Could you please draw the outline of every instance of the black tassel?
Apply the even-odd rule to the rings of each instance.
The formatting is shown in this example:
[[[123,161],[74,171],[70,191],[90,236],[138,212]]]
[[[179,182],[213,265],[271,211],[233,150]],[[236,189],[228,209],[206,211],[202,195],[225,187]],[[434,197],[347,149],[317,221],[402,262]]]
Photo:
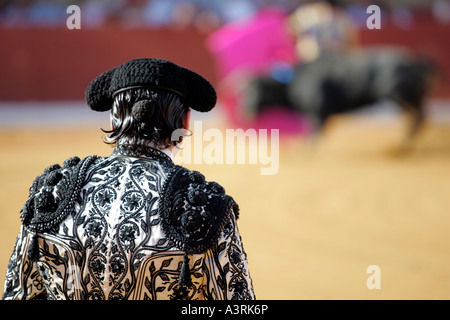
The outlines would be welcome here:
[[[33,262],[37,262],[39,259],[39,248],[38,237],[35,233],[32,238],[30,246],[28,252],[28,259],[29,259]]]
[[[189,261],[188,255],[189,254],[185,253],[183,259],[182,268],[181,266],[180,282],[179,280],[180,287],[184,287],[182,286],[188,287],[192,286],[191,273],[190,274]]]

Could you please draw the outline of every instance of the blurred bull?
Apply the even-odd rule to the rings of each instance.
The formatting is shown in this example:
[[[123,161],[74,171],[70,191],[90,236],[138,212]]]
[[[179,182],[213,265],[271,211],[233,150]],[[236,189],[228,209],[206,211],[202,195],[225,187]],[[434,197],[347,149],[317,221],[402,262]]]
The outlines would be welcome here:
[[[320,133],[330,116],[363,108],[382,99],[388,99],[394,102],[408,115],[409,123],[404,146],[408,144],[421,126],[425,117],[424,102],[430,90],[435,68],[431,60],[412,56],[402,52],[385,50],[342,56],[331,56],[320,58],[313,61],[299,65],[290,70],[286,68],[284,77],[272,76],[257,77],[251,80],[248,86],[245,101],[246,106],[252,114],[257,114],[267,108],[275,106],[282,106],[300,112],[312,121],[314,133]]]

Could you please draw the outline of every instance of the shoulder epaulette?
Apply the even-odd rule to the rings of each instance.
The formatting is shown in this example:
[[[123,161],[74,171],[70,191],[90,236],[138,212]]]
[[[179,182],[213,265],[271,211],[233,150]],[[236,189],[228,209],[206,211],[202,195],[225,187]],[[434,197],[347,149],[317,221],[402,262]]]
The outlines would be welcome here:
[[[160,200],[159,211],[162,220],[161,225],[168,238],[174,242],[176,246],[190,254],[204,252],[212,246],[218,238],[227,220],[229,214],[233,211],[238,219],[239,210],[238,206],[232,197],[225,194],[224,188],[215,182],[207,182],[202,174],[196,171],[192,171],[180,166],[175,166],[169,174],[167,179],[164,185]]]
[[[44,170],[44,173],[35,178],[29,190],[29,197],[24,206],[21,212],[21,217],[23,225],[29,230],[33,232],[47,232],[58,225],[71,213],[85,177],[86,172],[90,166],[98,157],[96,156],[90,156],[81,160],[77,157],[73,157],[65,160],[62,167],[58,164],[51,165]]]
[[[167,237],[179,248],[185,252],[180,275],[178,295],[183,296],[187,287],[192,285],[189,267],[189,254],[204,253],[216,244],[226,223],[233,213],[238,220],[239,212],[238,205],[231,196],[226,195],[223,187],[215,182],[207,182],[202,174],[196,171],[192,171],[180,166],[175,166],[170,171],[163,187],[158,210],[161,218],[161,226]]]

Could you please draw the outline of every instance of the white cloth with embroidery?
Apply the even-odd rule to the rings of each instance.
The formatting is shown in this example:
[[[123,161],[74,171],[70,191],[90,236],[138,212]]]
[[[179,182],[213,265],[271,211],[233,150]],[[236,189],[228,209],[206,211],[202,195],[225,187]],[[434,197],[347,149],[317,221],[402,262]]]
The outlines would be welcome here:
[[[185,251],[167,236],[162,227],[162,218],[159,210],[164,184],[173,165],[167,156],[156,153],[151,157],[115,155],[105,158],[99,158],[87,170],[72,210],[57,226],[46,232],[34,232],[22,224],[7,270],[3,299],[201,299],[255,299],[246,257],[236,221],[236,215],[232,212],[228,213],[214,244],[203,253],[188,254],[191,284],[183,289],[179,282]],[[51,191],[57,203],[64,189],[58,185]],[[36,262],[31,259],[29,253],[32,247],[38,244]]]

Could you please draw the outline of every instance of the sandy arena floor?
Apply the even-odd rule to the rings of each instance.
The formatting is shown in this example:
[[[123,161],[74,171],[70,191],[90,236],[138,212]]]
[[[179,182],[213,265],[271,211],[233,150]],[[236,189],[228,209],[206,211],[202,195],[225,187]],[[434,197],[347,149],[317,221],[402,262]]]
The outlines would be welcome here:
[[[268,176],[260,175],[260,165],[185,165],[190,168],[202,171],[209,180],[219,181],[239,204],[241,209],[240,228],[248,258],[257,298],[262,299],[450,299],[450,123],[429,123],[417,141],[415,150],[409,155],[397,155],[392,152],[401,136],[403,126],[397,122],[375,122],[361,116],[335,118],[313,153],[302,138],[291,138],[280,142],[280,162],[278,174]],[[112,150],[101,142],[101,134],[96,126],[76,128],[72,127],[61,129],[1,129],[0,134],[1,156],[0,167],[0,281],[3,286],[5,272],[19,226],[19,212],[26,199],[31,182],[45,167],[74,155],[85,156],[90,154],[107,155]],[[368,289],[366,268],[370,265],[378,265],[381,271],[381,289]]]

